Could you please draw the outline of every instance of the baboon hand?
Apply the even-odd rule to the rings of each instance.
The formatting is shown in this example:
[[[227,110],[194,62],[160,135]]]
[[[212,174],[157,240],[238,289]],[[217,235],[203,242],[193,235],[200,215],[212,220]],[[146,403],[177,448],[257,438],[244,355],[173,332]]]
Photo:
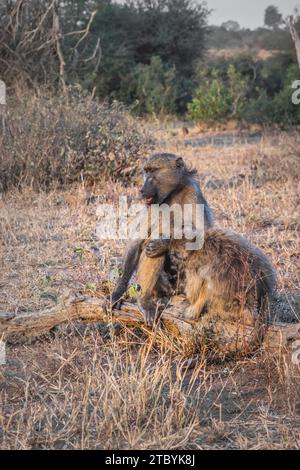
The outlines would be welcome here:
[[[147,257],[153,258],[156,257],[160,256],[164,254],[168,251],[170,242],[170,240],[168,239],[158,238],[160,239],[151,240],[147,243],[145,249]]]

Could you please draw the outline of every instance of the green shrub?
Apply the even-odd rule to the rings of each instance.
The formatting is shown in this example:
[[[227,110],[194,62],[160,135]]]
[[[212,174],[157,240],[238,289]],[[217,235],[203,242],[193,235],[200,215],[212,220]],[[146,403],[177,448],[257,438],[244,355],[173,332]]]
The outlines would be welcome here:
[[[138,160],[151,145],[151,140],[142,129],[137,120],[132,118],[124,107],[116,103],[110,105],[96,101],[88,94],[77,88],[72,87],[67,96],[40,93],[38,97],[31,94],[24,94],[21,99],[8,100],[7,132],[0,137],[0,190],[6,190],[10,187],[27,184],[37,188],[47,189],[54,184],[62,186],[72,182],[84,180],[88,183],[108,179],[126,181],[135,174]]]
[[[230,114],[232,118],[238,118],[240,110],[244,105],[246,101],[246,96],[248,85],[248,80],[242,77],[241,73],[239,72],[233,64],[230,64],[227,71],[228,82],[229,92],[229,96],[231,107]]]
[[[267,123],[271,121],[272,111],[272,99],[268,97],[266,91],[262,90],[258,90],[258,97],[249,99],[244,105],[239,114],[240,119],[248,123],[252,123],[261,124]]]
[[[207,78],[197,91],[195,97],[188,106],[188,114],[191,119],[201,122],[210,123],[223,120],[229,117],[234,118],[238,117],[241,108],[245,100],[247,89],[247,80],[242,78],[240,73],[232,63],[228,67],[225,80],[221,78],[219,71],[215,69],[211,72],[212,77],[211,80]]]
[[[273,98],[272,103],[272,112],[271,121],[277,123],[281,123],[284,125],[295,125],[300,124],[300,104],[297,105],[292,102],[292,95],[294,91],[292,88],[292,83],[300,78],[299,73],[299,69],[297,65],[293,65],[288,68],[286,75],[286,78],[282,90]]]
[[[190,119],[200,122],[210,123],[224,119],[230,110],[230,98],[228,90],[220,78],[216,69],[213,73],[213,78],[211,82],[208,80],[203,83],[198,89],[192,101],[188,105],[188,115]]]
[[[300,124],[300,106],[292,103],[292,84],[295,80],[299,80],[299,70],[297,64],[293,63],[290,54],[278,54],[264,62],[255,60],[250,56],[241,56],[232,60],[232,64],[228,59],[215,60],[208,66],[204,68],[198,76],[200,84],[193,99],[188,106],[188,114],[191,119],[201,122],[210,123],[216,122],[231,118],[248,123],[255,123],[268,125],[277,124],[283,126],[296,125]]]
[[[159,56],[153,56],[149,65],[139,64],[135,67],[129,89],[133,98],[137,101],[134,107],[134,111],[140,115],[147,114],[157,116],[165,114],[171,114],[175,112],[176,88],[175,82],[176,78],[176,72],[174,67],[170,68],[164,66]]]
[[[240,118],[247,122],[265,124],[279,124],[285,126],[300,124],[300,105],[295,105],[292,101],[292,93],[293,95],[292,83],[299,78],[299,70],[296,64],[293,64],[287,70],[285,80],[280,91],[272,97],[268,96],[266,91],[260,90],[257,98],[253,98],[243,104],[243,106],[240,112]]]

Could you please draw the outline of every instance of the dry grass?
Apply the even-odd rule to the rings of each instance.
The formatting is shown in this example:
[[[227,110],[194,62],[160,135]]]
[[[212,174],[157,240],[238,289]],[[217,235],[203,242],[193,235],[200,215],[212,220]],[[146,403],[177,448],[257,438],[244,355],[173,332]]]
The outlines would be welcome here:
[[[179,359],[169,351],[157,349],[153,343],[128,331],[122,333],[117,337],[102,337],[94,327],[83,329],[75,325],[62,329],[32,346],[18,346],[9,350],[9,359],[1,377],[1,447],[27,449],[38,448],[141,449],[276,448],[299,448],[300,430],[297,415],[299,411],[299,400],[296,377],[292,377],[289,368],[261,355],[242,361],[234,361],[223,364],[207,364],[205,358],[200,357],[198,365],[191,371],[183,369]]]
[[[35,189],[64,188],[68,185],[82,181],[96,182],[109,180],[126,182],[135,175],[139,159],[151,145],[150,139],[139,120],[132,117],[124,106],[114,102],[110,105],[100,102],[90,94],[81,90],[79,86],[69,87],[67,93],[54,95],[46,90],[40,89],[37,95],[25,90],[21,90],[9,99],[6,125],[7,129],[5,133],[0,132],[0,191],[5,191],[15,187],[21,188],[27,186]]]
[[[299,369],[283,358],[274,358],[261,351],[251,358],[230,360],[220,363],[209,360],[205,352],[199,356],[197,366],[191,370],[183,369],[180,347],[173,347],[171,342],[157,343],[154,338],[147,338],[143,332],[82,325],[77,323],[57,330],[32,344],[8,346],[6,366],[0,366],[0,432],[1,448],[108,448],[205,449],[209,448],[270,449],[300,448],[300,422]],[[125,244],[108,242],[101,244],[95,237],[96,206],[88,189],[83,184],[69,190],[44,193],[11,191],[0,198],[1,265],[0,270],[0,310],[21,312],[52,305],[65,287],[83,289],[107,279],[123,252]],[[264,137],[259,144],[228,147],[189,148],[167,134],[168,143],[165,149],[181,154],[198,169],[205,194],[215,212],[217,223],[246,235],[269,255],[278,273],[278,284],[281,291],[299,290],[299,157],[300,141],[296,135],[279,134]],[[126,193],[132,200],[137,197],[137,189],[102,183],[94,192],[99,201],[117,202],[120,193]]]

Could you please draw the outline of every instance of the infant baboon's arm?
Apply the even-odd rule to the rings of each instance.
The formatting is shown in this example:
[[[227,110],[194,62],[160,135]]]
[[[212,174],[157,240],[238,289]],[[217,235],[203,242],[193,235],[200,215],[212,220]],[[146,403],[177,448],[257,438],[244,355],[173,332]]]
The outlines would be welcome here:
[[[163,238],[159,238],[157,239],[149,240],[145,245],[145,251],[146,255],[150,258],[158,257],[164,255],[169,251],[171,243],[170,239]]]
[[[182,234],[182,238],[176,239],[173,237],[167,239],[162,237],[157,239],[147,241],[145,245],[145,250],[146,254],[149,258],[153,258],[161,256],[167,253],[170,249],[185,250],[197,250],[201,248],[203,244],[204,236],[204,232],[193,223],[189,226],[181,227]]]

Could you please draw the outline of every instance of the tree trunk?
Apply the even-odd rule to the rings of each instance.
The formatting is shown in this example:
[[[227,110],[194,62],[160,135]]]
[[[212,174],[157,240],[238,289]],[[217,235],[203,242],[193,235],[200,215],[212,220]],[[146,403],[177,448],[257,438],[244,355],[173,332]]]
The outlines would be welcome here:
[[[295,28],[292,17],[288,19],[288,24],[292,38],[294,42],[296,50],[298,64],[300,69],[300,39],[298,34]]]

